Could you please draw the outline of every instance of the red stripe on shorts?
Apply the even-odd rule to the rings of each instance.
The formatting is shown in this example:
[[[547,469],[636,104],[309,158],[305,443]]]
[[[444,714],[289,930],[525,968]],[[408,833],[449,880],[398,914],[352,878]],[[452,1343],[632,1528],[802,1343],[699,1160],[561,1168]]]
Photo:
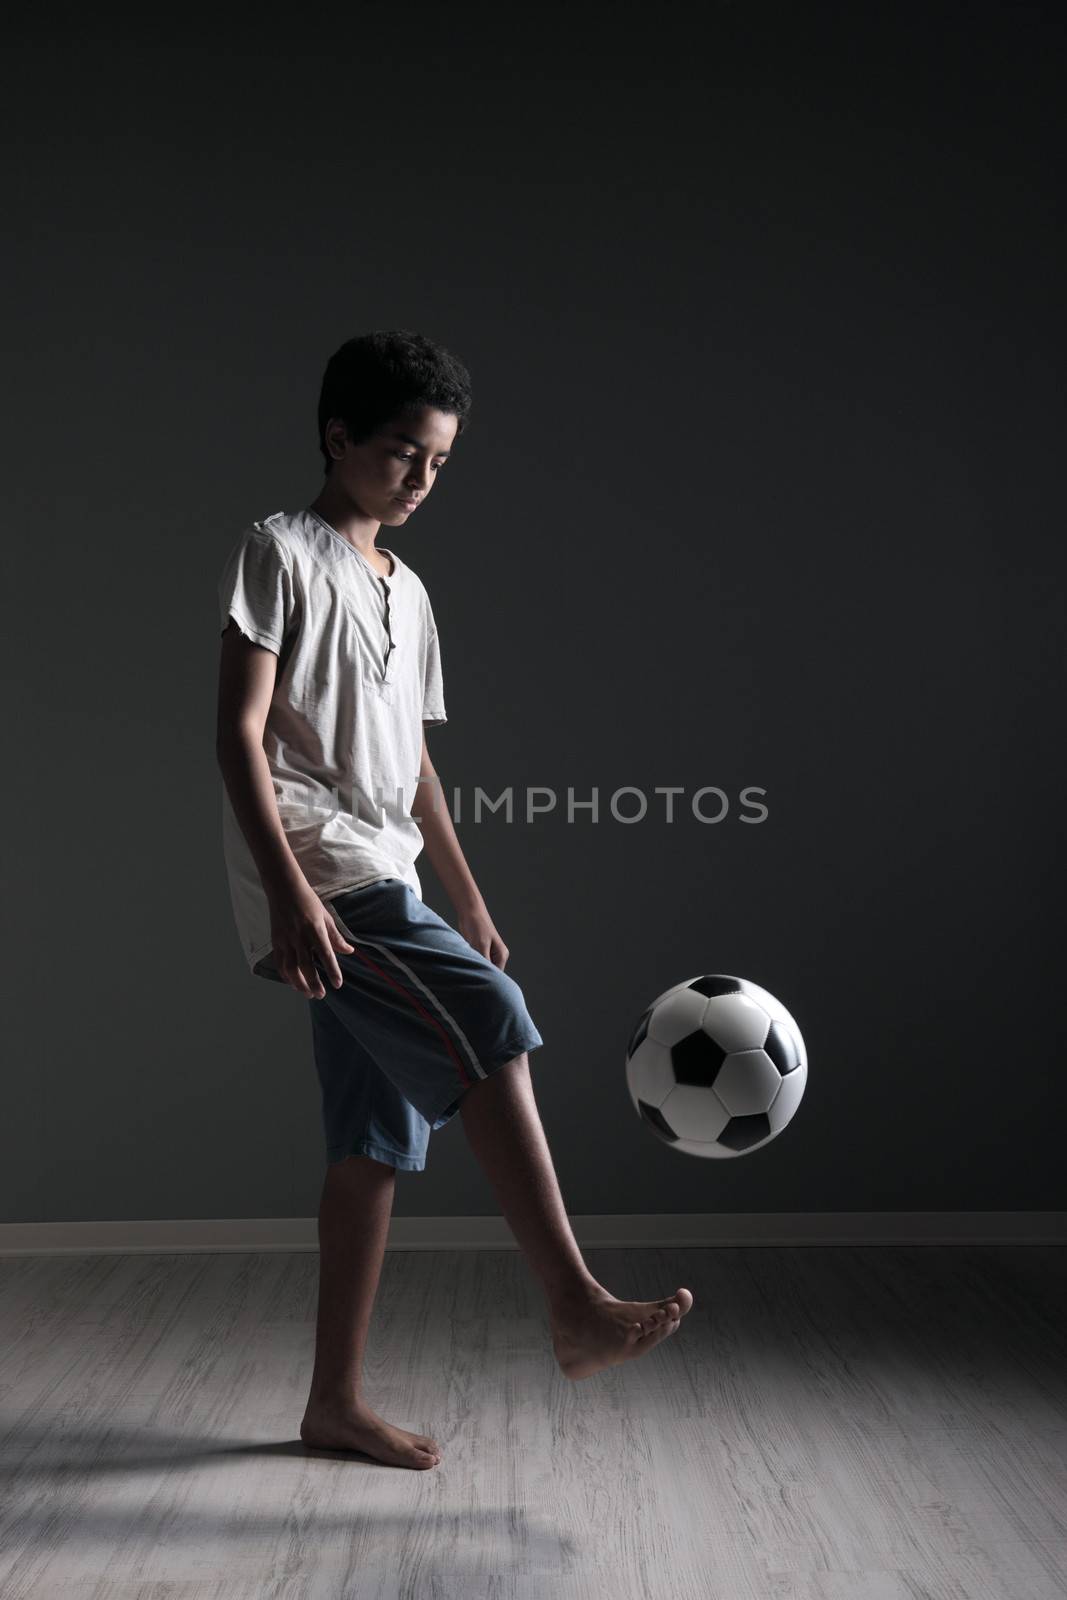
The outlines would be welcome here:
[[[469,1087],[473,1082],[468,1073],[449,1036],[440,1021],[427,1011],[414,994],[390,974],[357,948],[354,953],[393,987],[406,997],[420,1014],[437,1030],[458,1071],[463,1085]]]

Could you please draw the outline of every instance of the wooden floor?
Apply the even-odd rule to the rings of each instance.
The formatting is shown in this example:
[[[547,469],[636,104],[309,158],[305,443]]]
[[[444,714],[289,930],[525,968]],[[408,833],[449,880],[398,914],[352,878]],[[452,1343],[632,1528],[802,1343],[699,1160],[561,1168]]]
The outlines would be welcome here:
[[[616,1295],[651,1299],[687,1284],[696,1302],[680,1332],[648,1357],[574,1385],[552,1359],[542,1298],[517,1252],[388,1252],[368,1351],[367,1396],[388,1420],[436,1436],[443,1464],[426,1472],[385,1468],[354,1454],[306,1453],[297,1436],[312,1365],[317,1255],[305,1253],[20,1257],[0,1259],[0,1593],[4,1599],[387,1600],[403,1596],[464,1600],[615,1600],[1063,1600],[1067,1592],[1067,1252],[1052,1246],[587,1250],[590,1267]]]

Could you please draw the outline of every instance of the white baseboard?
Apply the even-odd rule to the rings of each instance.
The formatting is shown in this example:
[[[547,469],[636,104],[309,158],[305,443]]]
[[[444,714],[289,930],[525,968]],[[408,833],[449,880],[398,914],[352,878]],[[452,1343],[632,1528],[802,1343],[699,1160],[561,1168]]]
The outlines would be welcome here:
[[[572,1229],[581,1248],[707,1248],[737,1246],[882,1246],[976,1244],[1067,1244],[1067,1212],[1058,1211],[1010,1212],[924,1212],[625,1214],[571,1216]],[[220,1219],[0,1223],[0,1256],[220,1252],[316,1251],[318,1247],[316,1218]],[[392,1217],[387,1248],[395,1250],[495,1250],[519,1248],[503,1216]]]

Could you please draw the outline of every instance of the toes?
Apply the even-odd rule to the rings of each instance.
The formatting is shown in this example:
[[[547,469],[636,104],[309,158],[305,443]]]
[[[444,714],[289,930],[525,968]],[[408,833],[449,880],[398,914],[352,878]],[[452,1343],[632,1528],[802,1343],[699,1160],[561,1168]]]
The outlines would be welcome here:
[[[639,1350],[650,1348],[675,1331],[678,1323],[672,1319],[655,1324],[642,1333],[635,1342],[635,1347]]]
[[[639,1348],[648,1348],[675,1333],[680,1327],[681,1315],[671,1316],[665,1310],[647,1321],[643,1326],[639,1325],[640,1331],[635,1335],[634,1344]]]

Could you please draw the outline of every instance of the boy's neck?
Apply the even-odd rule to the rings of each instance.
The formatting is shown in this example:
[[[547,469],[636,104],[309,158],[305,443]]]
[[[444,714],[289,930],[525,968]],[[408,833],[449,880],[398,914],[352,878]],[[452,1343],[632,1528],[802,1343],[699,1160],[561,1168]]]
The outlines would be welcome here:
[[[328,484],[311,504],[309,508],[363,555],[373,565],[379,565],[384,558],[377,551],[375,540],[381,528],[381,523],[365,517],[353,510],[350,502],[343,496],[331,493]]]

